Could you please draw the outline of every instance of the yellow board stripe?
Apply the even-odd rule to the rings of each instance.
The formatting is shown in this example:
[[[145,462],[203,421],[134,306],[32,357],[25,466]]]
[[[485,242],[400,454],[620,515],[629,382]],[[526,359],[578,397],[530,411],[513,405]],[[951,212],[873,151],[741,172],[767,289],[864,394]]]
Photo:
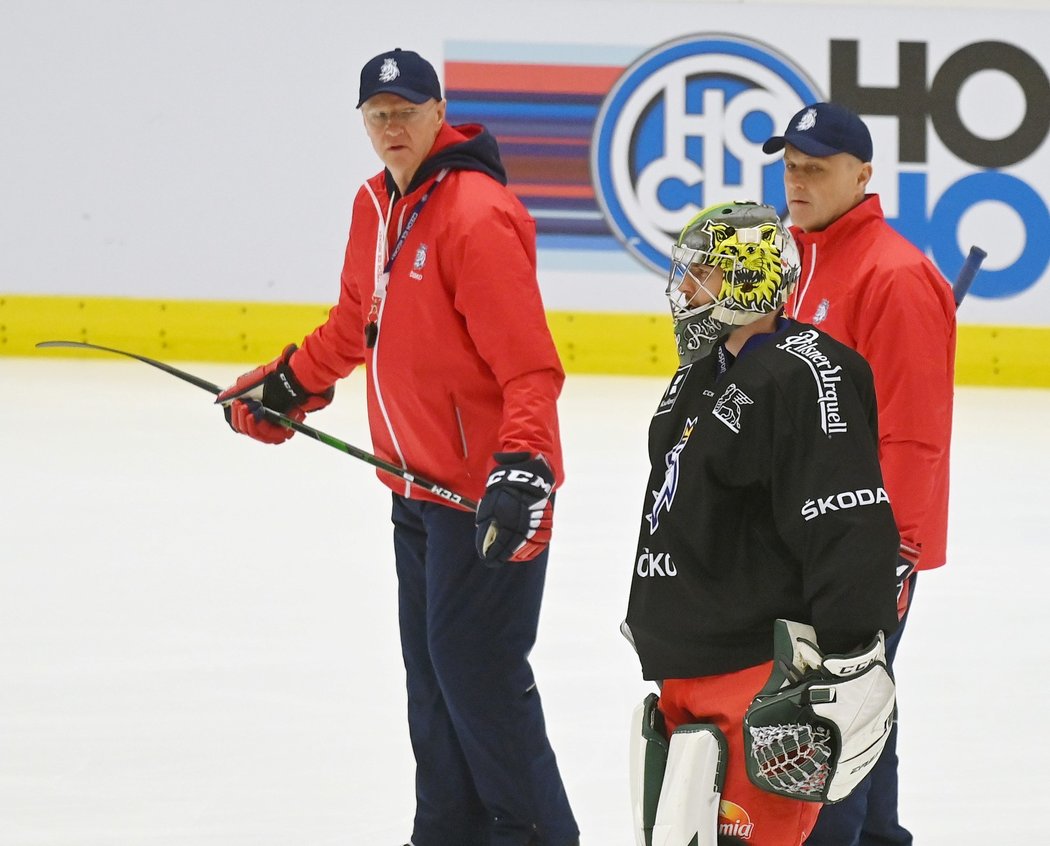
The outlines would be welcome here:
[[[76,340],[100,344],[163,360],[260,363],[276,357],[287,343],[297,341],[327,318],[328,306],[255,303],[51,296],[41,297],[0,295],[0,355],[42,355],[33,345],[41,340]],[[46,354],[84,355],[80,352],[47,350]]]
[[[959,325],[956,365],[956,384],[1021,387],[1050,387],[1050,327],[1011,327],[976,325]]]
[[[0,355],[79,355],[84,353],[35,350],[34,343],[44,340],[79,340],[115,347],[162,360],[257,363],[274,358],[288,342],[296,342],[327,318],[329,305],[136,299],[128,298],[0,295]],[[647,375],[669,375],[677,365],[669,316],[649,314],[550,312],[547,317],[565,368],[572,373]],[[955,382],[962,385],[1050,387],[1050,328],[960,325]]]

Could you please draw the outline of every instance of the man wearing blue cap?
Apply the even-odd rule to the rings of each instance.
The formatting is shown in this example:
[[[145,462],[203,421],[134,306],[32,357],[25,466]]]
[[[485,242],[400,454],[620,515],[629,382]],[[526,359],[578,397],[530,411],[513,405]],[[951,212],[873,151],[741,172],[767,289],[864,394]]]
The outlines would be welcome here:
[[[535,643],[551,534],[554,491],[563,478],[556,402],[565,378],[545,317],[536,276],[535,223],[510,190],[494,137],[479,125],[450,126],[435,67],[415,52],[397,49],[375,56],[362,68],[358,104],[366,132],[385,169],[364,183],[355,198],[338,303],[321,326],[269,364],[247,373],[219,396],[231,427],[260,441],[280,444],[292,434],[259,415],[258,403],[299,419],[331,402],[334,382],[364,364],[373,448],[378,456],[480,502],[477,513],[381,471],[378,476],[393,492],[392,515],[402,651],[406,671],[409,732],[416,760],[413,846],[577,846],[579,833],[547,735],[540,697],[527,656]],[[370,724],[385,724],[384,691],[378,691]]]
[[[866,356],[875,378],[878,411],[880,463],[900,537],[898,604],[900,626],[885,644],[891,666],[904,627],[917,580],[916,571],[936,568],[945,564],[947,527],[949,452],[952,416],[956,332],[955,307],[951,289],[929,259],[886,223],[878,195],[865,193],[872,174],[873,139],[861,117],[839,104],[821,101],[805,107],[792,118],[785,132],[764,142],[765,153],[783,152],[785,193],[794,235],[803,258],[800,280],[786,307],[789,316],[812,324]],[[876,768],[845,801],[822,808],[808,846],[910,846],[913,836],[898,822],[896,733],[894,729]]]

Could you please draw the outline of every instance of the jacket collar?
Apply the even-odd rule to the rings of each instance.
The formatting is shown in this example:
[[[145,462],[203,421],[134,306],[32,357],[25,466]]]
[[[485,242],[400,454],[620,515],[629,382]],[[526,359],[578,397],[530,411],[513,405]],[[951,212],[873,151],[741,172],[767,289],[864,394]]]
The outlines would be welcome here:
[[[414,192],[443,169],[477,171],[487,175],[504,185],[508,183],[496,140],[481,124],[465,124],[453,126],[446,122],[441,127],[431,149],[413,177],[406,191],[406,195]],[[384,170],[384,183],[389,195],[395,198],[400,196],[392,176],[388,170]]]
[[[822,230],[814,232],[804,232],[795,226],[791,226],[790,230],[802,250],[811,245],[822,247],[827,243],[846,243],[862,229],[874,221],[885,219],[879,198],[879,194],[866,194],[861,202]]]

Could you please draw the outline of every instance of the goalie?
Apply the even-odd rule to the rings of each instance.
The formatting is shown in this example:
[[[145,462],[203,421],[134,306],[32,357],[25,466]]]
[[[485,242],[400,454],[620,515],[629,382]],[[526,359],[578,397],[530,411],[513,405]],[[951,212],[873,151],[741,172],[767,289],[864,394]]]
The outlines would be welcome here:
[[[790,234],[769,206],[737,201],[709,207],[688,222],[674,245],[668,287],[680,363],[653,416],[648,435],[651,465],[624,631],[640,657],[644,677],[660,686],[636,711],[632,740],[632,793],[638,846],[725,846],[798,846],[810,832],[822,804],[845,797],[877,759],[894,716],[894,686],[885,666],[882,637],[896,626],[896,567],[899,539],[880,473],[874,389],[870,369],[858,354],[813,327],[784,318],[782,304],[799,277],[798,255]]]

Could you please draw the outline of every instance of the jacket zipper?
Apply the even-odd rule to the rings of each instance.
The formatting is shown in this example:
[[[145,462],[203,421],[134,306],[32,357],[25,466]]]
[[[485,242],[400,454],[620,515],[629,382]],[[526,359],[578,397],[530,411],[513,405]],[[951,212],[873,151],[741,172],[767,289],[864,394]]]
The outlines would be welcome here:
[[[387,234],[394,203],[392,197],[387,215],[383,214],[381,205],[367,181],[365,186],[373,201],[379,223],[377,232],[375,268],[375,284],[378,285],[386,263],[386,254],[389,248]],[[378,374],[378,332],[372,348],[372,380],[378,403],[383,419],[398,459],[403,469],[408,469],[384,401]],[[374,294],[372,308],[376,311],[375,322],[377,327],[381,322],[386,300],[384,289],[382,296],[377,299]],[[405,480],[403,496],[409,497],[412,485]],[[404,209],[402,210],[402,219],[399,223],[398,230],[403,223]]]
[[[794,299],[794,307],[792,316],[796,319],[802,320],[801,313],[801,309],[816,267],[817,257],[817,248],[816,244],[811,244],[807,250],[807,254],[811,251],[811,259],[809,263],[809,270],[806,277],[805,283]]]
[[[469,458],[468,446],[462,419],[461,411],[458,405],[453,398],[453,402],[457,425],[461,440],[462,453],[465,460]]]

